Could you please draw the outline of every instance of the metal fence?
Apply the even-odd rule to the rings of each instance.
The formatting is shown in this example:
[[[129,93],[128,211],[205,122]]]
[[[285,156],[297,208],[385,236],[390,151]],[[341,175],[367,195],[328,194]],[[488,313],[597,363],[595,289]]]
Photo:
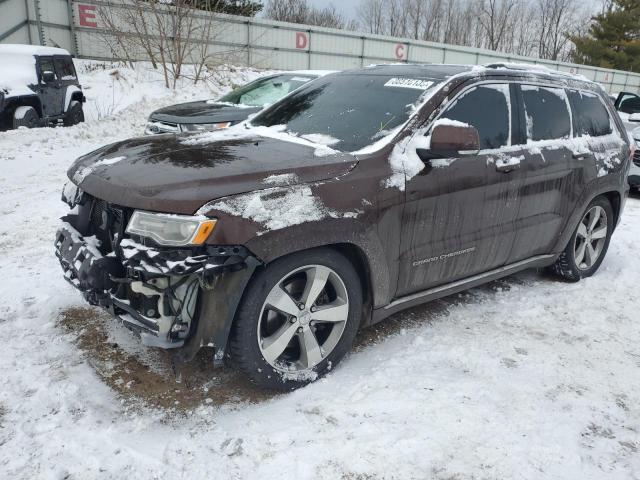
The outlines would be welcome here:
[[[627,91],[640,92],[640,74],[567,63],[550,61],[512,55],[487,50],[384,36],[358,33],[326,28],[278,22],[262,19],[199,12],[195,15],[200,23],[212,23],[211,31],[215,33],[204,39],[198,40],[211,54],[224,53],[234,64],[273,69],[347,69],[376,63],[391,62],[480,64],[503,62],[534,63],[565,72],[577,73],[600,83],[610,92]],[[56,45],[67,49],[80,58],[116,59],[117,54],[109,45],[109,34],[100,15],[105,9],[118,10],[126,7],[99,0],[0,0],[0,42]],[[135,57],[144,61],[146,55],[140,51]]]

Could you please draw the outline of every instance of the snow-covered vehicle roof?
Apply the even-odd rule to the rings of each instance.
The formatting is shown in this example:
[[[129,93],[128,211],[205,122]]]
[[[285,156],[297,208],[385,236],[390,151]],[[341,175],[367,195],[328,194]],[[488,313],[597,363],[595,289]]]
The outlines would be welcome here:
[[[541,75],[558,78],[567,81],[575,81],[599,85],[580,74],[572,74],[568,72],[551,69],[543,65],[535,64],[511,63],[494,63],[483,65],[459,64],[422,64],[400,63],[389,63],[387,64],[373,64],[367,67],[365,67],[373,72],[378,71],[385,74],[389,72],[397,71],[398,74],[408,74],[444,80],[453,76],[467,73],[482,74],[518,73],[519,74]]]
[[[5,68],[0,78],[0,90],[7,96],[34,95],[34,92],[27,86],[37,84],[38,80],[36,72],[36,56],[48,56],[59,55],[70,56],[69,52],[61,48],[26,45],[10,44],[0,45],[0,64]]]
[[[287,71],[279,73],[281,74],[288,74],[307,75],[311,75],[321,77],[330,74],[338,72],[337,70],[294,70],[292,71]]]
[[[46,56],[59,55],[70,56],[70,53],[66,50],[61,48],[44,46],[39,46],[19,44],[0,44],[0,55],[18,55],[41,56]]]

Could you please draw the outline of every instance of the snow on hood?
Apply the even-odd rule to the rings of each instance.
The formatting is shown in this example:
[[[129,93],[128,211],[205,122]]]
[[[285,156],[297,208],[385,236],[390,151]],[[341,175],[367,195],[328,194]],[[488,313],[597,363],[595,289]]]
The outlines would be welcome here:
[[[314,134],[304,135],[304,138],[298,136],[286,131],[286,125],[277,125],[269,127],[261,126],[253,126],[248,122],[244,122],[237,125],[224,129],[194,135],[181,140],[182,144],[190,146],[200,145],[225,140],[263,137],[275,139],[303,145],[314,148],[314,155],[319,157],[331,155],[341,153],[327,145],[337,143],[331,137],[321,134]]]
[[[210,214],[211,210],[215,210],[253,221],[260,225],[264,229],[257,232],[259,236],[271,231],[277,230],[299,224],[321,220],[325,218],[355,218],[363,212],[359,210],[344,212],[338,212],[328,208],[318,196],[314,195],[311,185],[293,185],[284,183],[287,186],[274,187],[220,199],[210,202],[199,209],[195,215],[203,215]],[[283,180],[289,180],[283,175],[273,176],[265,179],[265,183],[278,184]]]

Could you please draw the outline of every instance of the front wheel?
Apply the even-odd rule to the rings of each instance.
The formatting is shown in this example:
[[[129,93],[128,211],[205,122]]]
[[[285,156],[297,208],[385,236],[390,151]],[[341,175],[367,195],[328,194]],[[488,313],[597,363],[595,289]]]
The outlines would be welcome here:
[[[76,125],[85,121],[82,103],[78,101],[72,101],[69,106],[64,118],[64,126],[71,126]]]
[[[551,268],[558,275],[570,281],[578,281],[582,278],[589,277],[595,273],[603,261],[609,245],[614,225],[613,210],[609,201],[604,197],[598,197],[588,206],[583,216],[567,246],[556,262]]]
[[[362,290],[358,275],[348,258],[333,250],[322,248],[293,254],[275,261],[257,274],[247,288],[237,313],[229,344],[229,352],[233,364],[238,366],[252,381],[260,386],[282,390],[288,390],[300,387],[323,375],[338,363],[350,349],[358,328],[363,309]]]

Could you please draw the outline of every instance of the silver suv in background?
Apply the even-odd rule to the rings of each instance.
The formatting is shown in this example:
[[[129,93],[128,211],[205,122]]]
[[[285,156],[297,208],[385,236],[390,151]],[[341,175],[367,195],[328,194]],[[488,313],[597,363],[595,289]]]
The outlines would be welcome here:
[[[262,77],[236,89],[216,100],[204,100],[173,105],[152,112],[145,130],[146,134],[212,131],[226,128],[242,121],[312,80],[334,72],[326,70],[302,70],[275,74]]]

